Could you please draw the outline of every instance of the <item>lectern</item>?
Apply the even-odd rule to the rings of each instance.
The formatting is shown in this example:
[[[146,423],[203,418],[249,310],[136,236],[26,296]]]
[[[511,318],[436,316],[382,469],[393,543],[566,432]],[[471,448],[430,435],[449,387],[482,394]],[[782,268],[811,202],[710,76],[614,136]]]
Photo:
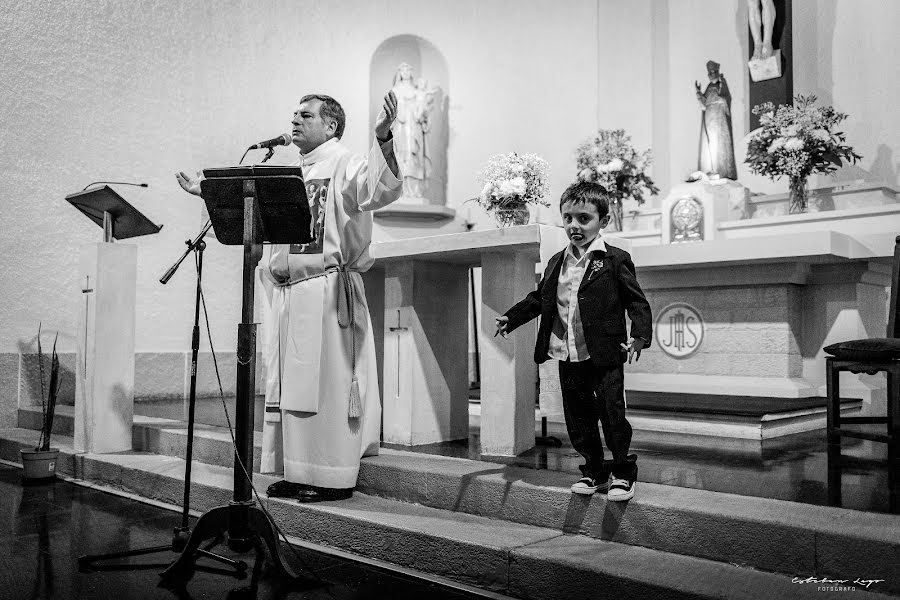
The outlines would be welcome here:
[[[154,224],[112,189],[105,186],[67,195],[65,199],[104,230],[103,242],[88,244],[80,249],[79,272],[79,299],[76,310],[77,336],[76,357],[76,387],[74,445],[75,451],[105,453],[132,450],[137,247],[132,244],[119,244],[112,241],[157,233],[161,227]]]
[[[260,539],[266,544],[276,568],[283,574],[293,578],[298,578],[281,559],[276,531],[263,510],[257,506],[252,496],[256,339],[257,324],[253,322],[254,304],[254,272],[262,253],[262,243],[301,244],[311,242],[310,216],[300,167],[254,166],[204,170],[205,179],[201,183],[201,194],[206,204],[217,239],[223,244],[243,245],[242,318],[238,326],[237,353],[234,484],[233,499],[228,505],[211,509],[200,517],[180,557],[162,573],[162,577],[178,577],[189,571],[196,558],[200,543],[211,538],[220,539],[226,532],[228,545],[233,551],[242,552],[261,548]]]

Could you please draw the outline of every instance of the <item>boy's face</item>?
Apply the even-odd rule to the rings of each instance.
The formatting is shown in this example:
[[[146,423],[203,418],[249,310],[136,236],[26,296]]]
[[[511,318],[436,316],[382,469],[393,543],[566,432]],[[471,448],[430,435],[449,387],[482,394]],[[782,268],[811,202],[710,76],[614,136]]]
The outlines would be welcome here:
[[[609,222],[610,214],[600,218],[597,207],[589,202],[574,202],[568,201],[561,206],[561,214],[565,231],[572,244],[583,250],[589,245]]]

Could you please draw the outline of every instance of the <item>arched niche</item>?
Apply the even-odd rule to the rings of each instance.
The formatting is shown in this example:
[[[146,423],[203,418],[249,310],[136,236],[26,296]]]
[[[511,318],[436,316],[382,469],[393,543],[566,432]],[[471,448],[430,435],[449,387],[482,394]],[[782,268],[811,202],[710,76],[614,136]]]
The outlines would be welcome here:
[[[370,65],[370,132],[374,127],[374,123],[383,102],[383,96],[393,87],[399,66],[405,62],[412,67],[413,82],[425,79],[425,88],[432,91],[428,121],[428,131],[423,135],[428,167],[427,183],[421,193],[420,204],[446,207],[447,173],[447,151],[449,135],[448,113],[449,79],[447,63],[443,55],[432,43],[416,35],[405,34],[388,38],[380,44],[373,54]],[[402,202],[417,203],[416,199],[403,194]]]

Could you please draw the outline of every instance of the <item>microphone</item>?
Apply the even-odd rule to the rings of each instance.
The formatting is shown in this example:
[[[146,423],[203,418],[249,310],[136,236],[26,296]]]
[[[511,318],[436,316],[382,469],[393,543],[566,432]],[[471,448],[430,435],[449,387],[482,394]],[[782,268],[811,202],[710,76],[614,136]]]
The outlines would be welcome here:
[[[250,146],[249,149],[267,149],[279,146],[289,146],[292,142],[292,136],[289,134],[283,134],[278,137],[263,141]]]
[[[149,187],[147,183],[133,183],[129,182],[107,181],[95,181],[85,186],[82,191],[86,190],[90,187],[95,185],[104,184],[124,185],[128,185],[147,188]]]

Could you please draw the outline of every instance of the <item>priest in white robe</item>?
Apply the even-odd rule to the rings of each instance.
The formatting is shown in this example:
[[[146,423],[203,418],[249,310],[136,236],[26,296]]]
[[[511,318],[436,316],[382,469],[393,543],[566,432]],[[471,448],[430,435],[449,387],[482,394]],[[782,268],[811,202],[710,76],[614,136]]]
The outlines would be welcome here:
[[[390,91],[376,122],[375,139],[367,157],[354,155],[340,143],[345,123],[344,109],[331,97],[319,94],[303,97],[292,121],[292,141],[300,149],[303,174],[310,206],[312,242],[299,246],[271,245],[267,267],[259,270],[261,283],[270,307],[265,325],[266,405],[261,472],[284,471],[285,479],[269,487],[269,496],[290,497],[306,502],[349,498],[356,483],[361,456],[378,454],[380,436],[381,412],[373,332],[361,276],[374,263],[369,252],[373,223],[372,210],[385,206],[400,197],[401,176],[394,153],[391,129],[398,103]],[[180,173],[179,182],[190,192],[200,184]]]

